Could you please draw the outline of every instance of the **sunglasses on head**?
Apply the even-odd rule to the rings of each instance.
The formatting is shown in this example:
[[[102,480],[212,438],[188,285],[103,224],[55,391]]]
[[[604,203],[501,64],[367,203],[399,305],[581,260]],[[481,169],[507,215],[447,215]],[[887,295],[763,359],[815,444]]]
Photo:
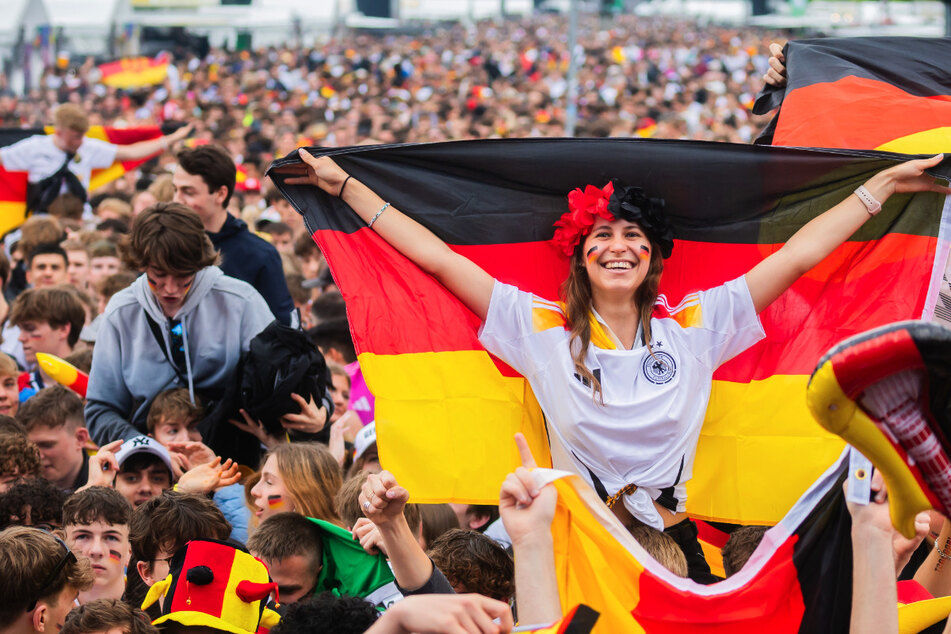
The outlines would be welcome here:
[[[30,612],[34,610],[39,599],[44,597],[63,569],[69,563],[74,563],[78,560],[75,555],[63,540],[53,534],[52,536],[65,551],[63,556],[49,574],[44,581],[37,592],[37,598],[31,602],[26,611]]]

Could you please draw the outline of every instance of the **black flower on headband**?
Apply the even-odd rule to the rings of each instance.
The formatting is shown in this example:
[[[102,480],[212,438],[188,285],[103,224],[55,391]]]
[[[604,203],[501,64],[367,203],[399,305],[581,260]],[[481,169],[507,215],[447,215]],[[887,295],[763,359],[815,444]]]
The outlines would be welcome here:
[[[668,220],[664,212],[665,203],[664,199],[648,197],[640,187],[625,186],[617,181],[613,181],[614,191],[608,202],[608,210],[616,218],[638,223],[644,230],[652,241],[656,242],[660,247],[663,258],[669,258],[673,248],[673,234]]]

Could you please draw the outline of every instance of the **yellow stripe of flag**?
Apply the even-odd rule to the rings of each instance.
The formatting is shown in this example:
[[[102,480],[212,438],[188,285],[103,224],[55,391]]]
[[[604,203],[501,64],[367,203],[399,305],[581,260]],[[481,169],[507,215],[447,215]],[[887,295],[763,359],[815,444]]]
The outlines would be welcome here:
[[[518,431],[525,433],[540,465],[551,464],[542,414],[530,388],[522,377],[503,377],[484,351],[454,351],[395,355],[360,354],[359,361],[376,400],[376,421],[382,462],[412,494],[415,502],[442,502],[433,484],[442,476],[472,485],[472,494],[452,498],[463,503],[490,503],[496,500],[501,482],[519,463],[512,437]],[[694,467],[694,478],[688,482],[688,511],[699,518],[742,523],[775,524],[838,455],[844,445],[840,439],[820,429],[806,410],[804,394],[808,376],[776,376],[753,382],[748,392],[743,384],[716,380]],[[422,477],[417,465],[427,463],[427,474]]]

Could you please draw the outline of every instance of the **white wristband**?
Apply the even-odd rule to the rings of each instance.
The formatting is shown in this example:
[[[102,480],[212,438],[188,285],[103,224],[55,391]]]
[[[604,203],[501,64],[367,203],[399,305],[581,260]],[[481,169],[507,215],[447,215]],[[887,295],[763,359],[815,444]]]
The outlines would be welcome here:
[[[881,210],[882,206],[881,204],[863,185],[854,190],[855,194],[864,205],[870,215],[874,216]]]

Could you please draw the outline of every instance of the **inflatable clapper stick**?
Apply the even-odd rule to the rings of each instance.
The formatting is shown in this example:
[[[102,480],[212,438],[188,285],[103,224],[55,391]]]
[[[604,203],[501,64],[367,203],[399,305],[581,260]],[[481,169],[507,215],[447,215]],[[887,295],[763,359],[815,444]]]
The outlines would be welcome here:
[[[948,440],[951,435],[951,331],[937,324],[919,321],[905,321],[874,329],[843,341],[823,356],[811,378],[807,390],[807,404],[820,425],[841,437],[867,457],[882,474],[889,493],[890,515],[894,527],[909,539],[915,535],[914,519],[917,512],[934,508],[947,516],[951,510],[951,447]]]
[[[37,352],[36,355],[37,361],[42,370],[50,377],[62,385],[71,389],[78,394],[81,398],[85,398],[88,384],[88,375],[66,361],[54,355],[45,353]]]

